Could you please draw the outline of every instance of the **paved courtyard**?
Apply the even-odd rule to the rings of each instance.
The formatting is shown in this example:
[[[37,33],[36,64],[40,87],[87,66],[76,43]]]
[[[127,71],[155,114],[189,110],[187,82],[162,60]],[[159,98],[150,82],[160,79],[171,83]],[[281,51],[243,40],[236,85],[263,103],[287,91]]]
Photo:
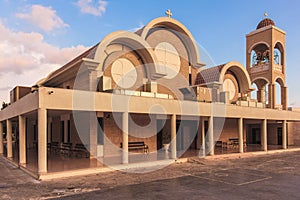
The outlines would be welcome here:
[[[269,199],[300,199],[300,152],[284,152],[286,153],[263,155],[254,157],[233,159],[191,159],[186,163],[173,164],[163,169],[149,173],[135,173],[131,174],[118,171],[94,175],[40,182],[33,179],[18,169],[8,164],[0,157],[0,199],[47,199],[52,198],[75,199]]]

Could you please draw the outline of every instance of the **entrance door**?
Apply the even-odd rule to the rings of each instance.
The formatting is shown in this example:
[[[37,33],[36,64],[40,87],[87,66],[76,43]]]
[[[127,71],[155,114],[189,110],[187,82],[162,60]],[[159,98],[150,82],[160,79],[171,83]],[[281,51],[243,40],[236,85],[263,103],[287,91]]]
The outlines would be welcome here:
[[[261,137],[260,128],[252,128],[252,132],[251,143],[254,144],[261,144]]]
[[[198,124],[197,121],[193,121],[183,120],[181,121],[177,121],[177,150],[180,151],[190,149],[197,149],[196,143],[197,137]]]
[[[277,129],[277,137],[278,145],[282,145],[282,127],[281,127]]]
[[[157,120],[157,150],[158,150],[162,149],[163,145],[162,142],[163,126],[165,122],[165,120]]]

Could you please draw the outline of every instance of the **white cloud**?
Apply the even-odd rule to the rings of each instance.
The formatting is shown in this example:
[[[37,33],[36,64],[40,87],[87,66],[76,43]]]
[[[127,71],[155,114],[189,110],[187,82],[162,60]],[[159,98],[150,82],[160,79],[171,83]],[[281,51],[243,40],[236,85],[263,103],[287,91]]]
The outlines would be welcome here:
[[[81,12],[87,14],[89,14],[97,16],[101,16],[105,13],[108,2],[103,0],[100,0],[96,2],[93,0],[78,0],[76,4],[80,9]]]
[[[87,47],[80,45],[74,47],[62,48],[52,45],[44,41],[43,34],[33,32],[29,33],[13,31],[4,26],[0,19],[0,102],[4,101],[8,101],[8,92],[7,88],[12,88],[17,85],[28,85],[30,86],[34,84],[40,79],[47,76],[51,72],[69,61],[85,51]]]
[[[50,7],[46,7],[39,5],[32,5],[28,13],[20,13],[16,14],[16,17],[26,20],[32,24],[42,29],[43,30],[48,32],[59,28],[68,27],[69,25],[67,24],[57,15],[55,10],[54,10]]]
[[[133,32],[135,32],[141,29],[145,26],[144,23],[140,22],[139,21],[139,26],[131,29],[128,31]]]

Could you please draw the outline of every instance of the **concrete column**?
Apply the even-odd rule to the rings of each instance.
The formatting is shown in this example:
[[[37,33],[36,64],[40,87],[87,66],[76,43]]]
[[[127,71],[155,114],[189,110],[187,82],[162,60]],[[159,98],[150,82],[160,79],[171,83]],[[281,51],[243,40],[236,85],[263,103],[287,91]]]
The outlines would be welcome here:
[[[176,159],[177,157],[177,149],[176,145],[177,141],[176,134],[176,116],[174,113],[171,117],[171,157],[172,159]]]
[[[265,118],[262,122],[261,127],[261,141],[262,149],[263,151],[267,151],[267,121]]]
[[[288,88],[286,87],[282,87],[281,90],[281,94],[282,108],[284,110],[288,110]]]
[[[5,121],[7,122],[7,134],[6,132],[7,136],[6,134],[7,142],[7,158],[12,158],[13,156],[12,151],[13,153],[12,148],[12,122],[9,120]]]
[[[211,116],[210,118],[209,116],[209,121],[208,134],[208,138],[209,142],[208,140],[209,145],[207,146],[209,146],[208,149],[209,152],[208,152],[210,156],[213,156],[214,154],[214,133],[213,116]]]
[[[283,121],[282,134],[282,147],[283,149],[287,149],[287,121],[285,120]]]
[[[239,146],[239,153],[243,153],[244,151],[244,146],[243,131],[243,118],[239,118],[238,121],[238,130]]]
[[[3,145],[3,125],[1,121],[0,124],[0,154],[1,156],[4,152]]]
[[[129,131],[128,125],[129,121],[128,123],[128,112],[124,112],[123,114],[122,112],[122,129],[123,133],[122,146],[123,144],[122,149],[123,147],[122,156],[122,163],[124,164],[128,164],[129,160],[128,153],[128,129]]]
[[[263,89],[259,89],[257,92],[257,98],[258,102],[266,103],[265,102],[265,91]]]
[[[205,121],[203,117],[201,117],[201,133],[202,143],[201,148],[203,156],[202,154],[202,156],[205,157],[206,155],[206,147],[205,132]]]
[[[269,92],[268,90],[269,94],[269,108],[270,108],[274,109],[276,106],[276,85],[274,84],[269,84]]]
[[[25,117],[21,116],[19,116],[19,163],[22,164],[26,164],[26,121]]]
[[[42,108],[38,109],[38,172],[39,174],[46,173],[47,171],[47,111],[45,108]]]
[[[89,122],[88,122],[90,126],[89,129],[90,137],[90,159],[93,159],[98,157],[97,153],[98,137],[97,138],[98,134],[97,125],[98,123],[96,113],[92,112],[90,112],[89,115]],[[66,121],[66,125],[68,122],[69,121]]]

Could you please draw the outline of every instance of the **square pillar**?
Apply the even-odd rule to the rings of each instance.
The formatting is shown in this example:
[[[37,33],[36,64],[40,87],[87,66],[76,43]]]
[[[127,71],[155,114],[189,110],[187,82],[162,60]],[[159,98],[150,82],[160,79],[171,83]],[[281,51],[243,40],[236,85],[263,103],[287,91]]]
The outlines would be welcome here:
[[[26,120],[24,116],[19,116],[19,164],[26,164]]]
[[[0,154],[1,156],[4,152],[3,145],[3,125],[1,121],[0,124]]]
[[[269,104],[269,108],[270,108],[274,109],[276,106],[276,85],[274,84],[269,84],[268,88],[269,87],[268,91],[269,95],[269,100],[268,98]]]
[[[213,156],[214,154],[214,131],[213,116],[210,116],[208,122],[209,120],[208,129],[208,152],[210,156]]]
[[[243,153],[244,151],[244,146],[243,131],[243,118],[239,118],[238,121],[238,131],[239,147],[239,153]]]
[[[47,110],[44,108],[39,108],[38,111],[38,173],[40,174],[47,173]]]
[[[97,117],[95,112],[90,112],[89,115],[89,122],[90,128],[89,126],[90,138],[90,143],[89,141],[90,147],[90,159],[98,158],[97,157],[97,148],[98,142],[97,123],[98,125]]]
[[[172,159],[176,159],[177,157],[177,149],[176,144],[177,146],[176,142],[177,144],[176,131],[176,114],[173,114],[171,117],[171,157]]]
[[[281,92],[282,109],[284,110],[288,110],[288,88],[286,87],[282,87]]]
[[[282,147],[283,149],[287,149],[287,121],[285,120],[281,123],[283,123],[282,132]]]
[[[261,128],[261,141],[262,149],[263,151],[267,151],[267,119],[265,119],[262,121]]]
[[[265,91],[263,89],[259,89],[257,92],[257,98],[258,102],[265,103]]]
[[[12,158],[13,156],[12,151],[13,153],[12,148],[12,122],[9,120],[6,121],[7,125],[7,133],[6,137],[7,141],[7,158]]]
[[[202,141],[201,148],[202,155],[199,156],[205,157],[206,155],[206,147],[205,132],[205,121],[203,117],[201,117],[201,137]]]
[[[127,164],[129,163],[128,148],[128,136],[129,138],[128,134],[129,126],[128,118],[129,116],[128,112],[124,112],[123,114],[122,112],[122,132],[123,130],[122,137],[122,162],[123,164]]]

